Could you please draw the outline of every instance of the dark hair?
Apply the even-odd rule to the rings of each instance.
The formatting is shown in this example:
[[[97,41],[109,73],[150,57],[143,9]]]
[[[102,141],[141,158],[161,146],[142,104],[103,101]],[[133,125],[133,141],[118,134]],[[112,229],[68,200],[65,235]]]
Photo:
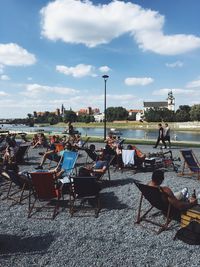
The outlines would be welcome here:
[[[158,126],[162,126],[161,122],[160,124],[159,122]]]
[[[96,148],[94,144],[91,144],[89,147],[90,150],[94,150],[94,152]]]
[[[152,174],[152,181],[158,185],[159,185],[163,182],[164,178],[164,171],[159,169],[157,170],[155,170]]]
[[[127,145],[127,150],[132,150],[133,149],[132,145],[128,144],[130,145]]]

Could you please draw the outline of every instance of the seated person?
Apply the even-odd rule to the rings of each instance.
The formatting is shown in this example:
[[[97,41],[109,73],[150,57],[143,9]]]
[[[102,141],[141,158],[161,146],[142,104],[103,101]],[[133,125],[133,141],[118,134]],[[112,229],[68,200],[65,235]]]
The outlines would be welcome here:
[[[116,155],[116,151],[113,149],[112,148],[109,144],[106,144],[105,148],[103,150],[104,158],[109,161],[111,158],[111,157]]]
[[[150,186],[159,188],[162,192],[166,193],[166,195],[170,204],[175,208],[180,211],[182,210],[186,210],[192,207],[197,204],[197,199],[192,197],[188,199],[187,197],[188,191],[187,193],[187,188],[185,188],[181,191],[176,193],[173,193],[171,189],[169,187],[163,186],[161,188],[161,185],[164,180],[164,172],[161,170],[155,170],[152,175],[152,180],[147,184]]]
[[[43,164],[45,163],[46,159],[52,160],[56,160],[54,161],[59,162],[64,151],[65,150],[58,152],[56,149],[56,147],[54,143],[52,143],[49,150],[46,151],[42,158],[40,165],[35,168],[36,169],[43,169]],[[66,143],[65,147],[64,148],[64,149],[71,150],[71,145],[70,143]]]
[[[75,149],[80,149],[82,147],[83,143],[82,138],[81,140],[81,135],[77,134],[79,135],[75,136],[74,142],[73,145]]]
[[[146,156],[146,154],[142,153],[141,150],[139,150],[136,146],[132,145],[132,149],[136,150],[135,151],[135,163],[137,167],[140,167],[145,160]]]
[[[89,157],[94,161],[96,161],[98,157],[98,154],[96,152],[96,148],[94,144],[91,144],[88,149],[87,147],[85,150]]]
[[[39,139],[38,134],[34,134],[33,138],[32,139],[32,143],[30,143],[34,146],[35,146]]]
[[[100,178],[102,175],[107,169],[108,165],[108,161],[105,160],[104,155],[102,152],[98,157],[98,158],[94,165],[80,168],[79,171],[79,176],[97,176],[95,177]]]
[[[38,140],[33,146],[33,148],[36,148],[38,146],[43,146],[43,147],[47,146],[47,141],[45,136],[44,133],[41,133],[38,138]]]
[[[110,146],[112,147],[114,141],[113,136],[112,134],[109,134],[108,137],[107,136],[105,142]]]
[[[116,164],[119,170],[121,170],[123,167],[124,166],[122,158],[122,150],[123,148],[121,144],[118,144],[116,150]]]

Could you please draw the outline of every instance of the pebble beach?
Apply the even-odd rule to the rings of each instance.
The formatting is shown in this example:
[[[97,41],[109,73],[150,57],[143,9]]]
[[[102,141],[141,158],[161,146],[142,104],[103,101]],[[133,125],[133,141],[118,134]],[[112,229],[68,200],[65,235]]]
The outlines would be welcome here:
[[[140,172],[136,173],[132,170],[124,170],[123,172],[111,167],[111,182],[107,180],[108,176],[106,174],[102,183],[101,198],[101,209],[98,218],[95,218],[93,211],[89,212],[77,211],[72,218],[69,212],[69,206],[68,195],[66,195],[60,209],[59,213],[54,220],[46,219],[27,218],[28,210],[28,201],[26,200],[20,205],[12,205],[12,200],[3,200],[5,193],[1,188],[0,223],[0,266],[55,266],[85,267],[96,266],[100,267],[133,266],[146,266],[165,267],[186,266],[195,267],[200,266],[199,246],[194,246],[188,245],[178,240],[173,240],[178,229],[180,229],[180,223],[174,221],[170,229],[157,235],[154,226],[147,223],[135,224],[140,197],[140,193],[133,182],[134,178],[146,184],[151,178],[151,172]],[[173,170],[165,171],[165,179],[164,184],[170,187],[174,192],[180,190],[184,187],[188,187],[190,193],[195,189],[200,194],[199,180],[194,177],[180,177]],[[38,153],[45,150],[41,148],[29,150],[29,157],[25,164],[20,166],[20,170],[27,171],[32,171],[39,164],[41,156]],[[138,145],[138,148],[145,153],[153,152],[157,151],[152,146],[144,145]],[[80,165],[85,162],[86,158],[85,152],[81,150],[78,162]],[[180,152],[178,146],[171,149],[174,157],[180,157]],[[200,158],[200,148],[192,148],[197,158]],[[158,220],[163,220],[162,216],[159,216]],[[99,148],[103,144],[97,144]]]

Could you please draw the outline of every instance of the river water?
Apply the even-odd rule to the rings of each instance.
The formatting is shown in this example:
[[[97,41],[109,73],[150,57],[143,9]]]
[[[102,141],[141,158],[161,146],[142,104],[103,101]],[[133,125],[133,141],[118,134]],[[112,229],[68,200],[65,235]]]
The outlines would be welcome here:
[[[54,127],[50,126],[44,127],[28,127],[24,125],[12,125],[7,124],[3,125],[0,125],[1,129],[0,130],[20,131],[23,132],[36,132],[39,130],[44,130],[45,132],[52,133],[62,133],[65,129],[65,127]],[[154,130],[134,129],[118,129],[122,134],[123,139],[124,138],[139,139],[156,139],[158,134],[158,130]],[[171,131],[171,138],[172,140],[183,141],[187,141],[200,142],[200,133],[196,132],[184,131]],[[76,128],[82,135],[83,136],[92,136],[103,137],[104,133],[104,129],[102,128],[96,128],[89,127],[85,128]],[[107,132],[109,132],[109,129],[107,129]]]

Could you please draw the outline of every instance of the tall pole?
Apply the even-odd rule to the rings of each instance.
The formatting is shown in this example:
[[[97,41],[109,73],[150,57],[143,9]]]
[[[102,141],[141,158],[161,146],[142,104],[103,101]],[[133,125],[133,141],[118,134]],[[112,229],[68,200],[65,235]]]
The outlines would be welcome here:
[[[107,79],[110,77],[107,75],[103,75],[102,77],[104,80],[104,86],[105,84],[104,91],[104,140],[106,140],[106,123],[107,119],[106,108],[106,91]]]

